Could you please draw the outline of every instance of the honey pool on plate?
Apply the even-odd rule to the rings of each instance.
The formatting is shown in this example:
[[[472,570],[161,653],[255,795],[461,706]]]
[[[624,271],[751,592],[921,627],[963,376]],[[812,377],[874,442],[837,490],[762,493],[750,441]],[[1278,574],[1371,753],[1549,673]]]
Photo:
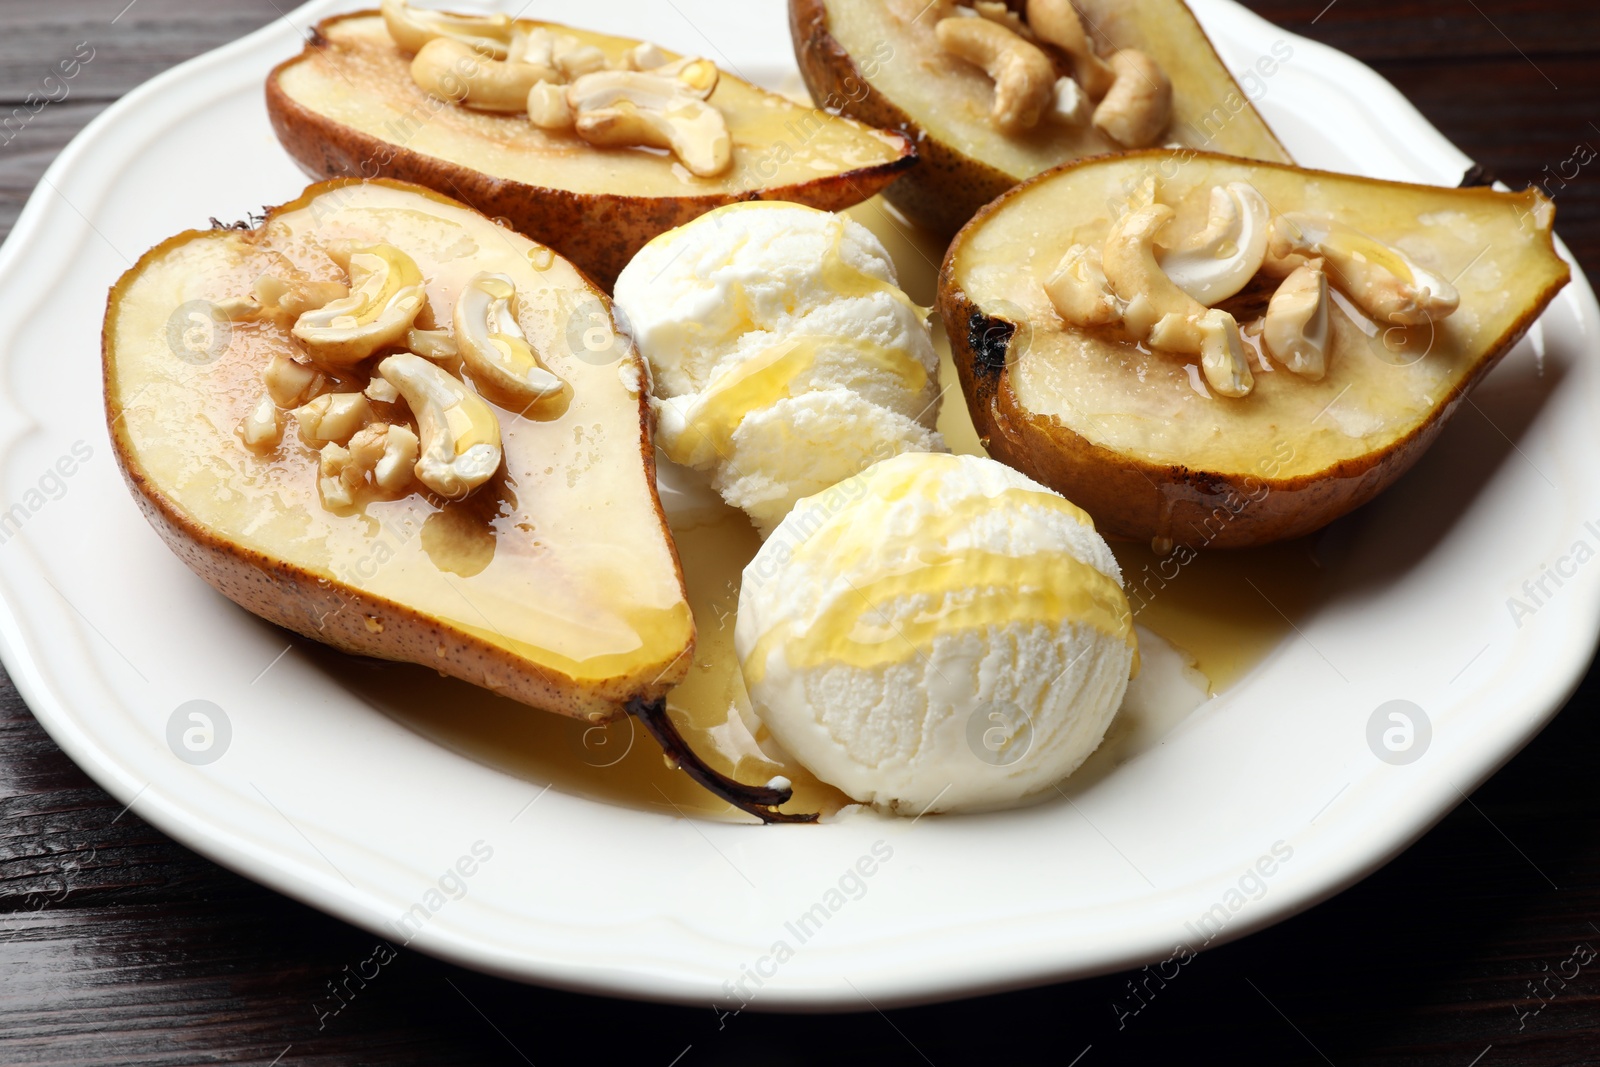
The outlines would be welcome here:
[[[437,743],[511,774],[599,801],[703,817],[744,817],[668,765],[657,746],[630,717],[601,727],[535,710],[420,668],[383,664],[352,673],[344,657],[318,646],[311,655],[357,696]],[[1135,620],[1189,656],[1215,696],[1237,682],[1292,632],[1292,622],[1315,604],[1321,584],[1310,538],[1254,550],[1202,553],[1182,564],[1143,545],[1112,543],[1135,608]],[[711,499],[674,518],[673,527],[699,635],[690,676],[669,696],[669,708],[688,742],[715,766],[746,781],[760,782],[781,773],[796,786],[791,810],[835,811],[849,800],[796,765],[774,760],[749,706],[732,645],[741,572],[761,543],[744,515]],[[941,246],[918,235],[876,197],[849,213],[880,236],[897,265],[903,288],[922,305],[932,305]],[[1071,781],[1096,779],[1159,740],[1171,723],[1122,723],[1114,723],[1105,746]],[[983,454],[965,407],[942,331],[938,336],[944,400],[938,427],[956,452]]]

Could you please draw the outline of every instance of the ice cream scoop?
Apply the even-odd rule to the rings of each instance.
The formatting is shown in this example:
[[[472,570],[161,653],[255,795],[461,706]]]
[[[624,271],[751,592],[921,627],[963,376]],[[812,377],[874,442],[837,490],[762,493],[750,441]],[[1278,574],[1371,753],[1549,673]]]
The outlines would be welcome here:
[[[825,489],[882,459],[907,451],[944,450],[943,440],[933,428],[938,414],[937,361],[925,310],[900,291],[892,260],[872,232],[844,216],[784,202],[750,202],[723,207],[653,240],[625,268],[614,287],[620,317],[652,368],[658,446],[670,460],[710,473],[713,485],[727,502],[746,511],[764,535],[772,531],[797,500]]]
[[[1137,643],[1116,560],[1086,514],[1061,496],[997,461],[968,456],[910,453],[890,458],[794,506],[744,571],[734,640],[753,707],[782,747],[817,776],[861,802],[895,813],[992,809],[1012,805],[1066,777],[1098,746],[1119,707],[1137,660]]]

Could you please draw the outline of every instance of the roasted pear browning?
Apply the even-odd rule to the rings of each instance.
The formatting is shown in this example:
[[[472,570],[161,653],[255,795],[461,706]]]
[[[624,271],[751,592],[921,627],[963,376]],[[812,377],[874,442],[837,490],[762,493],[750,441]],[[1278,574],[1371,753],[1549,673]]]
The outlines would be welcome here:
[[[911,140],[838,115],[836,103],[812,108],[749,85],[701,57],[675,55],[651,44],[548,23],[457,16],[387,0],[382,10],[341,15],[322,21],[302,52],[273,70],[266,87],[269,116],[284,147],[314,177],[387,177],[413,181],[458,198],[566,255],[606,287],[638,249],[654,237],[719,206],[751,199],[784,200],[837,211],[871,198],[916,161]]]
[[[815,102],[873,125],[903,132],[915,140],[922,161],[884,194],[916,222],[950,236],[983,205],[1017,183],[1069,160],[1159,144],[1177,144],[1250,158],[1288,162],[1286,154],[1220,60],[1183,0],[1013,0],[789,0],[792,37],[803,76]],[[1294,49],[1280,41],[1249,75],[1257,80],[1273,77]]]
[[[1371,499],[1417,461],[1470,390],[1518,340],[1570,277],[1552,242],[1553,205],[1535,190],[1518,194],[1391,183],[1207,154],[1156,150],[1078,161],[1023,183],[983,210],[954,240],[941,271],[940,303],[973,419],[989,453],[1067,495],[1114,536],[1192,548],[1248,546],[1306,534]]]

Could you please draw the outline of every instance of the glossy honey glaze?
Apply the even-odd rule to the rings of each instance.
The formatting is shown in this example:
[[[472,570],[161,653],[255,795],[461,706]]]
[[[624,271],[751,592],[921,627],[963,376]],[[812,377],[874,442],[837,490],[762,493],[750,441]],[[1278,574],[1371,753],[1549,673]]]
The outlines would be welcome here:
[[[328,594],[329,610],[342,609],[346,589],[397,603],[524,659],[528,669],[571,678],[573,687],[649,685],[689,642],[692,629],[640,457],[640,411],[632,349],[607,334],[611,349],[594,356],[578,342],[594,316],[609,325],[605,303],[571,265],[458,205],[391,185],[338,185],[277,214],[254,238],[223,230],[176,239],[142,264],[115,307],[108,393],[132,462],[172,509],[218,540],[269,559],[291,561]],[[506,462],[496,476],[465,500],[449,501],[419,491],[336,510],[323,507],[317,491],[317,451],[299,439],[290,416],[276,448],[252,454],[233,431],[263,396],[263,367],[292,347],[282,323],[241,320],[218,332],[223,343],[191,360],[178,357],[172,330],[197,308],[241,298],[264,272],[305,271],[318,281],[337,279],[340,250],[382,242],[403,246],[424,270],[430,317],[445,319],[463,285],[481,269],[513,277],[522,295],[520,327],[572,389],[570,404],[521,416],[501,408],[498,418]],[[460,659],[452,669],[491,690],[506,687],[511,666]],[[349,392],[365,385],[365,375],[344,367],[334,389]],[[405,410],[375,401],[379,419],[405,420]],[[464,435],[469,443],[491,432],[484,426]]]
[[[666,764],[657,745],[629,718],[600,728],[552,715],[529,714],[526,708],[416,669],[384,667],[362,673],[360,687],[387,712],[433,739],[513,774],[604,802],[700,816],[745,818]],[[1192,559],[1157,555],[1145,546],[1113,542],[1137,621],[1188,655],[1217,695],[1242,678],[1292,632],[1292,624],[1316,604],[1322,582],[1310,539],[1257,550],[1202,553]],[[687,680],[669,695],[669,709],[688,742],[717,768],[753,783],[781,774],[794,782],[795,795],[787,810],[836,811],[850,801],[781,754],[752,713],[732,644],[741,572],[761,544],[748,520],[702,487],[692,509],[667,505],[699,634],[694,665]],[[884,240],[910,298],[923,306],[933,304],[936,264],[943,248],[912,230],[876,197],[849,213]],[[1172,722],[1125,722],[1126,713],[1113,724],[1106,744],[1076,776],[1094,779],[1161,740]],[[956,452],[983,455],[957,383],[947,344],[940,330],[941,386],[945,391],[939,428]],[[351,674],[338,654],[319,650],[315,655],[335,678]],[[691,472],[672,471],[668,477],[694,480]]]

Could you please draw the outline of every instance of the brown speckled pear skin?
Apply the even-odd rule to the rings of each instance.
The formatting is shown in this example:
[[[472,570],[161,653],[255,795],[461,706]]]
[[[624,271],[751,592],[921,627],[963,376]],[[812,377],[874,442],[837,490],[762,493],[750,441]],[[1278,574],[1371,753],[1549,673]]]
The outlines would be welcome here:
[[[867,200],[917,163],[917,152],[904,138],[898,158],[884,164],[824,175],[808,181],[737,193],[673,196],[626,196],[538,186],[495,176],[367,134],[292,100],[280,85],[280,74],[294,64],[314,61],[336,47],[324,31],[339,21],[374,15],[368,11],[335,16],[320,23],[301,54],[276,66],[265,82],[268,116],[283,147],[312,179],[380,176],[423,185],[457,199],[556,250],[580,267],[608,292],[622,269],[650,239],[726,204],[750,200],[789,201],[835,212]]]
[[[123,402],[115,340],[126,294],[145,267],[191,241],[215,237],[216,231],[190,230],[152,248],[111,287],[102,337],[105,406],[111,439],[119,467],[139,509],[169,548],[197,575],[236,604],[270,622],[344,652],[426,666],[534,707],[598,723],[626,715],[628,702],[657,700],[685,677],[691,664],[694,636],[691,624],[686,641],[662,649],[658,658],[619,678],[575,679],[535,663],[477,635],[401,603],[317,573],[294,560],[270,556],[217,533],[200,522],[142,464],[124,416],[132,406]],[[681,568],[655,490],[655,471],[647,395],[639,394],[637,461],[644,469],[654,515],[669,553],[680,595],[684,593]],[[299,199],[270,210],[254,232],[239,235],[251,241],[278,215],[304,207],[321,194],[361,182],[333,181],[311,186]],[[369,184],[399,188],[458,209],[464,206],[425,188],[381,180]],[[609,309],[609,298],[593,293]]]
[[[827,13],[822,0],[789,0],[790,27],[797,61],[812,99],[820,102],[841,101],[845,113],[869,125],[901,133],[914,144],[919,159],[914,171],[888,186],[883,195],[916,224],[944,236],[952,235],[980,208],[1017,182],[996,168],[926,135],[914,118],[873,87],[838,41],[828,32]]]
[[[1515,346],[1571,276],[1563,272],[1550,284],[1528,295],[1515,324],[1486,343],[1467,375],[1436,404],[1426,419],[1399,438],[1356,458],[1296,478],[1210,471],[1114,451],[1080,435],[1053,416],[1030,411],[1019,401],[1010,373],[1011,342],[1026,325],[987,312],[969,298],[954,267],[965,240],[1027,190],[1078,167],[1115,165],[1116,160],[1161,155],[1154,150],[1072,162],[1017,186],[979,212],[951,243],[940,273],[938,305],[950,337],[954,361],[975,427],[989,454],[1058,491],[1088,511],[1103,535],[1149,543],[1159,539],[1193,547],[1244,548],[1309,534],[1371,500],[1402,476],[1432,444],[1468,393]],[[1379,187],[1398,184],[1302,169],[1305,176]],[[1490,198],[1509,196],[1486,189],[1440,191],[1443,195]],[[1257,163],[1254,167],[1299,170],[1285,165]],[[1552,237],[1548,231],[1541,238],[1554,257]],[[1225,159],[1201,152],[1191,159]]]
[[[884,196],[914,222],[944,237],[952,236],[983,206],[1017,183],[1020,179],[927,133],[917,119],[873,85],[843,45],[830,33],[827,0],[789,0],[790,27],[796,58],[804,80],[815,101],[840,107],[842,113],[874,127],[900,132],[914,144],[920,160],[916,167],[885,190]],[[1241,111],[1266,144],[1265,158],[1287,161],[1289,157],[1264,123],[1252,103],[1240,93]],[[1204,40],[1195,18],[1182,0],[1163,5],[1164,17],[1186,20]],[[1204,55],[1192,56],[1192,62],[1214,64],[1218,70],[1226,70],[1207,38]],[[1239,146],[1223,146],[1241,154],[1257,155]],[[1142,13],[1134,6],[1130,16],[1138,18]]]

